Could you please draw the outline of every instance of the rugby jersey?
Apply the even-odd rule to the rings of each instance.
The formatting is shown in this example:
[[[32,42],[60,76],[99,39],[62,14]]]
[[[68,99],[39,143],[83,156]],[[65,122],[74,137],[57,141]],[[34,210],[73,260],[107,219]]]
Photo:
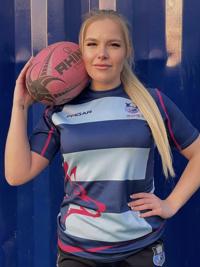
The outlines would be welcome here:
[[[110,90],[94,91],[88,86],[80,95],[69,103],[61,106],[48,107],[45,111],[43,116],[36,127],[30,140],[31,150],[38,153],[51,161],[58,150],[62,152],[64,173],[64,197],[58,217],[58,246],[64,251],[83,257],[103,262],[109,262],[121,260],[160,238],[163,232],[165,221],[157,215],[147,218],[140,218],[139,213],[131,210],[128,206],[131,194],[141,192],[154,192],[154,154],[155,144],[149,126],[140,111],[125,92],[122,85]],[[156,89],[148,89],[158,106],[165,124],[171,146],[180,150],[185,148],[197,138],[198,132],[169,98]]]

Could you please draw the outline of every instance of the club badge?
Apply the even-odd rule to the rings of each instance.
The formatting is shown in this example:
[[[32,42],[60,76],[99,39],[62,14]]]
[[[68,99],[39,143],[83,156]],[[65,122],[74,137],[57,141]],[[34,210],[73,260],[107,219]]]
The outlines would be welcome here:
[[[162,243],[157,244],[155,247],[152,247],[153,253],[154,253],[153,258],[153,262],[155,266],[163,266],[163,265],[165,261],[165,255],[164,248]]]

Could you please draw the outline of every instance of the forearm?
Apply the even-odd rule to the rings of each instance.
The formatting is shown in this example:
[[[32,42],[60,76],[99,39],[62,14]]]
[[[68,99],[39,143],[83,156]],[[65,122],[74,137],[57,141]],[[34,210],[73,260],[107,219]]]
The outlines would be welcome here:
[[[10,184],[15,183],[12,181],[20,178],[18,177],[23,177],[27,172],[30,168],[31,164],[31,153],[27,133],[27,107],[23,107],[22,105],[18,104],[14,104],[13,106],[10,125],[6,143],[5,156],[5,174],[7,179]]]
[[[128,203],[129,207],[135,211],[139,211],[142,218],[154,216],[159,216],[166,219],[172,217],[187,201],[198,189],[200,186],[200,138],[198,137],[190,146],[181,151],[182,155],[189,160],[187,165],[180,178],[177,184],[171,193],[166,199],[162,200],[154,194],[144,192],[138,193],[131,195],[132,201]]]
[[[175,212],[176,213],[198,189],[200,186],[200,153],[198,153],[193,156],[189,161],[177,184],[172,192],[168,197],[166,200],[173,208]]]

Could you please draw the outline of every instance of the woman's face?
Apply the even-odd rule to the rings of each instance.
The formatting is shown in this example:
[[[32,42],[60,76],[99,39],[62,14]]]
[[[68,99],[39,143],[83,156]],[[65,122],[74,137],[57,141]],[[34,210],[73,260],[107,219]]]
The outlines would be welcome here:
[[[111,89],[117,86],[121,83],[120,76],[126,56],[126,51],[124,39],[122,31],[120,25],[116,22],[110,19],[103,19],[91,23],[86,30],[85,37],[83,41],[83,58],[85,65],[87,71],[92,80],[92,89],[97,90]]]

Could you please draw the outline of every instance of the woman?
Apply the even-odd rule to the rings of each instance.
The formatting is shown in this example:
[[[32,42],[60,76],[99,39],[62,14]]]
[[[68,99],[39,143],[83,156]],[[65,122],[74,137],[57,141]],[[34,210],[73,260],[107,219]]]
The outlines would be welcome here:
[[[198,132],[171,101],[157,90],[145,88],[131,71],[132,46],[127,24],[117,12],[109,10],[91,11],[83,22],[80,32],[80,45],[86,69],[91,79],[90,85],[76,98],[66,105],[47,108],[42,119],[38,124],[29,142],[27,135],[27,111],[32,101],[26,90],[24,82],[26,71],[30,63],[25,66],[18,78],[15,89],[11,122],[7,140],[5,158],[5,168],[7,181],[13,185],[23,184],[33,178],[47,166],[60,148],[63,155],[63,166],[65,173],[65,195],[58,218],[58,245],[59,249],[57,266],[61,267],[104,266],[125,266],[140,267],[163,266],[165,260],[163,246],[161,238],[163,232],[165,219],[174,215],[200,186],[200,140]],[[170,147],[176,147],[189,161],[178,183],[171,194],[164,200],[159,199],[154,193],[153,158],[155,144],[161,156],[163,169],[165,176],[174,175]]]

